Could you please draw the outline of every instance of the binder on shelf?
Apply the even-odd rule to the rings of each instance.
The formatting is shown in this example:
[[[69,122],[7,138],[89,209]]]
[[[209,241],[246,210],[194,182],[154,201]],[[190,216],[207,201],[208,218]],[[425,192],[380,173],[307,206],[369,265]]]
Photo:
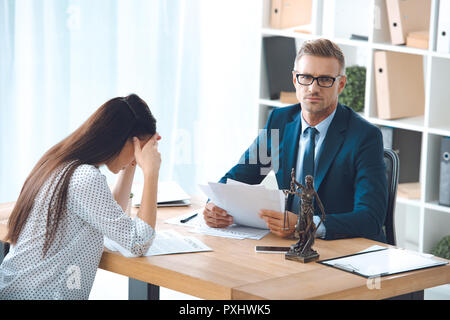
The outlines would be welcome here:
[[[280,29],[289,28],[301,25],[307,25],[311,23],[312,7],[312,0],[272,0],[271,9],[270,23],[270,27],[273,28]]]
[[[368,36],[364,35],[355,34],[351,34],[350,39],[352,40],[367,41],[368,41]]]
[[[301,28],[293,30],[294,32],[304,34],[312,34],[312,31],[310,30],[306,27],[305,28]]]
[[[416,32],[412,32],[408,34],[406,42],[406,46],[411,47],[422,49],[428,49],[429,39],[429,32],[427,31],[418,31]]]
[[[441,144],[440,167],[440,175],[439,196],[439,204],[447,206],[450,206],[450,137],[441,137]]]
[[[421,196],[421,186],[419,182],[415,182],[411,183],[400,183],[398,184],[397,195],[399,197],[407,199],[420,200]]]
[[[450,1],[446,0],[441,0],[439,4],[438,32],[437,37],[437,46],[436,50],[439,52],[450,53]]]
[[[296,47],[294,38],[290,38],[278,36],[272,37],[264,37],[263,41],[265,57],[265,62],[267,69],[268,86],[270,99],[280,99],[280,95],[281,91],[290,92],[296,91],[292,80],[292,71],[294,62],[296,55]]]
[[[374,55],[375,79],[375,85],[377,102],[378,118],[383,119],[395,119],[407,117],[412,117],[424,115],[425,97],[424,81],[423,62],[423,56],[419,55],[382,51],[376,51]]]
[[[282,91],[280,94],[280,101],[281,103],[290,104],[295,104],[299,103],[298,98],[297,100],[296,92],[288,92]]]
[[[386,0],[386,6],[388,18],[390,34],[391,36],[391,43],[395,45],[404,44],[406,43],[407,34],[411,32],[415,32],[423,30],[429,30],[431,4],[431,0]]]
[[[383,138],[383,144],[385,148],[389,148],[395,151],[399,157],[399,189],[405,189],[405,187],[411,191],[411,185],[400,188],[400,184],[414,183],[419,182],[420,174],[420,169],[421,147],[422,136],[421,132],[382,126],[380,128]],[[413,192],[413,196],[417,197],[417,192]],[[420,186],[419,186],[418,191],[420,192]],[[419,194],[420,199],[420,193]]]

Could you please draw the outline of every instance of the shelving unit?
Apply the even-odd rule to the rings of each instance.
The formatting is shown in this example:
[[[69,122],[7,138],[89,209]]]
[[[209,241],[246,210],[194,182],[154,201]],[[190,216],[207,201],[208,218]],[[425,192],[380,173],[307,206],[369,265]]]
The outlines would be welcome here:
[[[294,28],[282,30],[270,29],[270,18],[271,0],[264,0],[263,18],[260,37],[280,36],[294,38],[298,49],[303,41],[320,37],[328,38],[338,44],[344,52],[347,66],[361,65],[366,67],[366,84],[365,107],[362,116],[375,125],[415,131],[422,134],[420,165],[420,181],[421,196],[418,200],[398,197],[396,207],[396,225],[398,246],[422,252],[428,253],[439,240],[450,233],[450,207],[439,205],[440,137],[450,136],[450,53],[436,53],[436,43],[439,0],[431,0],[429,40],[428,50],[390,44],[390,35],[385,0],[356,1],[348,0],[313,0],[311,34],[295,32]],[[425,95],[425,111],[423,116],[393,120],[384,120],[377,118],[377,103],[375,87],[374,52],[379,50],[392,51],[423,56]],[[264,128],[270,109],[288,106],[288,104],[268,99],[267,78],[264,53],[261,45],[260,66],[259,129]],[[349,39],[351,34],[367,35],[369,41],[353,40]]]

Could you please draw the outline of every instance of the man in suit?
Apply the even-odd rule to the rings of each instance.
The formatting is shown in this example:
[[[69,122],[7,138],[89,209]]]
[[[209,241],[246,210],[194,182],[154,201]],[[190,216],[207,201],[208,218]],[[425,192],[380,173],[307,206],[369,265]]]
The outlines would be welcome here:
[[[380,130],[359,116],[351,109],[339,103],[338,98],[346,83],[344,54],[337,45],[327,39],[320,39],[305,42],[296,57],[292,74],[293,83],[296,89],[296,96],[300,103],[289,107],[275,109],[270,115],[265,128],[255,141],[243,155],[240,162],[223,176],[220,182],[226,183],[227,178],[251,184],[259,184],[271,168],[274,172],[280,189],[289,189],[290,185],[292,168],[296,168],[297,180],[304,185],[304,177],[308,174],[314,175],[314,186],[325,208],[326,218],[321,225],[318,211],[314,217],[314,223],[319,226],[316,236],[326,239],[335,239],[353,237],[363,237],[383,242],[387,241],[383,229],[387,206],[387,187],[383,154],[383,144]],[[257,214],[266,221],[271,232],[282,237],[290,236],[294,232],[300,201],[291,197],[288,201],[289,230],[283,230],[283,212],[263,210]],[[211,202],[205,206],[204,217],[207,224],[212,227],[225,227],[233,223],[232,216]],[[270,163],[260,156],[260,148],[266,148]]]

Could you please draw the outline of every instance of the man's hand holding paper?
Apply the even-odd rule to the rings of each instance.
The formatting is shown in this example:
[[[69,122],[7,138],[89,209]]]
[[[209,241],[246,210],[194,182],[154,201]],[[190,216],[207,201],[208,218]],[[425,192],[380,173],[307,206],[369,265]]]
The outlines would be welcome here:
[[[219,207],[212,202],[208,202],[210,203],[207,203],[203,212],[205,222],[209,227],[218,228],[224,228],[229,226],[233,224],[233,217],[227,213],[227,211]]]
[[[284,213],[276,211],[263,209],[259,211],[259,217],[264,220],[267,224],[267,226],[274,235],[285,238],[293,234],[295,230],[295,226],[297,222],[297,217],[293,212],[288,211],[289,224],[283,226]],[[205,210],[203,211],[204,219],[206,223],[209,227],[218,228],[225,228],[233,224],[233,217],[227,213],[227,211],[219,207],[212,202],[210,202],[205,206]]]
[[[267,223],[268,227],[272,233],[280,237],[286,238],[294,233],[298,217],[292,212],[288,211],[288,218],[289,224],[286,220],[286,225],[284,225],[284,212],[280,212],[276,211],[263,209],[259,212],[259,216]]]
[[[211,200],[206,206],[204,212],[204,219],[208,226],[213,227],[226,227],[234,223],[245,226],[264,229],[268,229],[269,227],[265,220],[259,214],[261,210],[284,212],[284,194],[279,190],[273,190],[267,189],[262,185],[249,185],[228,179],[227,184],[215,183],[208,183],[208,185],[200,186],[203,191]]]

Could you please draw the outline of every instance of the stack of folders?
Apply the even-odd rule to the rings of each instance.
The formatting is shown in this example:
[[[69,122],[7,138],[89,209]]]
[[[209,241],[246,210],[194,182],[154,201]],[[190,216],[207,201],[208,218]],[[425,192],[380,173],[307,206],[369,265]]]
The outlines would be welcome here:
[[[386,6],[389,24],[391,39],[392,44],[398,45],[407,43],[409,37],[409,43],[426,49],[428,46],[428,35],[430,23],[430,18],[431,0],[386,0]]]
[[[377,51],[374,55],[375,80],[378,115],[379,119],[396,119],[400,118],[421,116],[424,114],[425,100],[424,71],[423,73],[423,57],[419,55],[401,53],[397,52]]]
[[[272,0],[271,4],[271,8],[270,23],[271,28],[282,29],[289,28],[302,25],[307,25],[311,23],[312,4],[312,0]]]

